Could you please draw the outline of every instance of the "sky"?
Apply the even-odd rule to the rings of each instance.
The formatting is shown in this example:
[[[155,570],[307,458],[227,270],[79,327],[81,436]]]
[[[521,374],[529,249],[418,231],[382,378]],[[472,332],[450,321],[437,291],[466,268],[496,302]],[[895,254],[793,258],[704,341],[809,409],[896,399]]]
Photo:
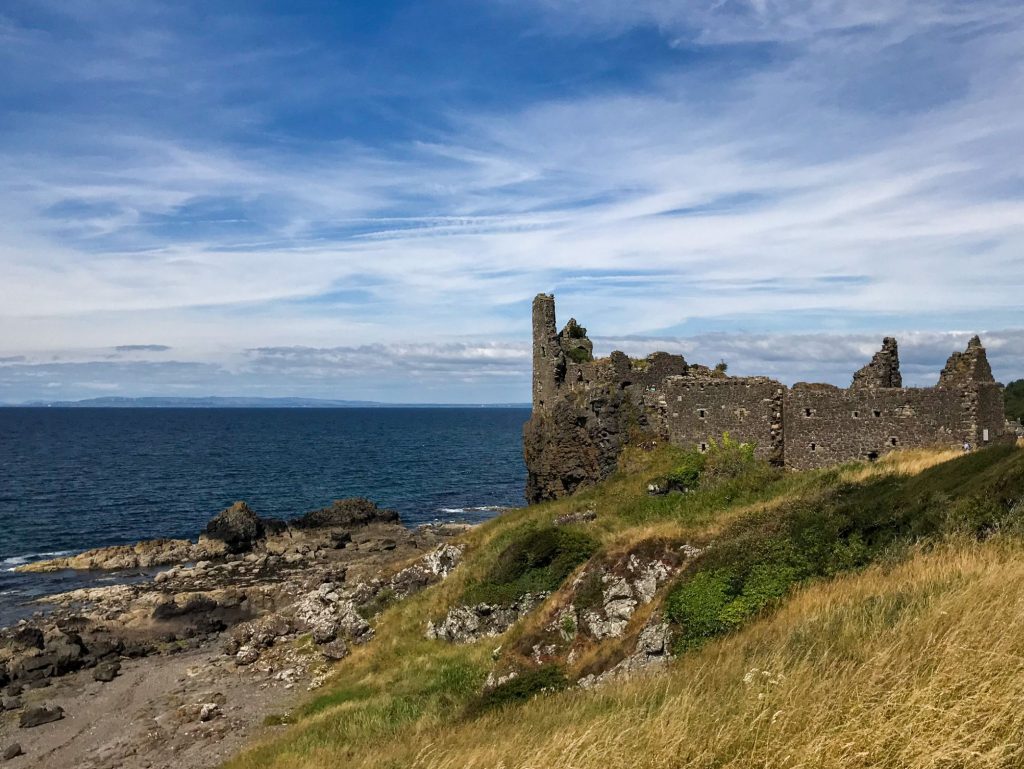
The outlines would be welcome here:
[[[6,0],[0,7],[0,402],[119,396],[299,396],[407,402],[524,402],[530,399],[530,303],[536,292],[555,292],[560,322],[574,316],[589,329],[598,353],[678,351],[695,363],[728,362],[730,372],[845,385],[888,334],[899,338],[907,383],[931,385],[948,354],[979,332],[1001,382],[1024,376],[1024,6],[1017,0],[319,0],[264,1]]]

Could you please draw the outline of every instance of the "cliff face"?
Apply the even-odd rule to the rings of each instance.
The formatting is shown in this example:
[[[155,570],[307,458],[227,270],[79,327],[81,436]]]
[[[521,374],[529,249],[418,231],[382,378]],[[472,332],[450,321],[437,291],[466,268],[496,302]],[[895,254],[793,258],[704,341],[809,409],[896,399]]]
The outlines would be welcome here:
[[[726,432],[735,440],[753,445],[758,458],[796,469],[820,467],[856,459],[871,460],[898,448],[978,446],[1001,439],[1006,429],[1000,386],[994,382],[982,342],[974,336],[965,351],[952,354],[935,388],[903,388],[896,340],[887,336],[869,364],[855,373],[850,388],[801,384],[789,388],[767,377],[731,377],[722,370],[687,363],[681,356],[658,352],[638,361],[618,352],[596,360],[586,330],[572,318],[561,331],[557,330],[554,297],[541,294],[533,302],[533,414],[524,429],[524,452],[528,473],[526,497],[530,504],[561,497],[606,478],[616,469],[619,455],[629,439],[641,436],[703,451]]]

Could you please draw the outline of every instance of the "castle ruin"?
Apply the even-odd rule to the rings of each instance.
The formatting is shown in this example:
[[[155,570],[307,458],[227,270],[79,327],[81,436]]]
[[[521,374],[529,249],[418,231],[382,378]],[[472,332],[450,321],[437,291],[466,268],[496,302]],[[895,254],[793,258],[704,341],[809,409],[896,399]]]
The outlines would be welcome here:
[[[533,301],[533,414],[524,429],[524,452],[528,473],[526,496],[530,503],[561,497],[610,475],[631,432],[637,430],[675,445],[703,450],[724,434],[754,445],[757,457],[792,469],[808,469],[856,459],[873,460],[895,449],[914,447],[960,448],[965,442],[977,447],[1003,437],[1006,427],[1001,386],[995,382],[979,337],[972,338],[965,351],[952,354],[934,387],[903,387],[896,340],[887,336],[872,361],[855,373],[849,389],[826,384],[797,383],[790,388],[769,377],[730,377],[722,370],[689,363],[681,356],[658,352],[643,359],[632,359],[618,351],[596,360],[585,329],[572,318],[561,332],[557,331],[554,296],[540,294]]]

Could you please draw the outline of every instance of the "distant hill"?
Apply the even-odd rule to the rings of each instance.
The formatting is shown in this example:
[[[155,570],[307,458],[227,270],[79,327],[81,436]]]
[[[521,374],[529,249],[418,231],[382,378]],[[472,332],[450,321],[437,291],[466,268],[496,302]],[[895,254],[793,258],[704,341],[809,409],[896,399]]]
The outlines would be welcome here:
[[[16,405],[26,407],[81,408],[315,408],[466,408],[478,407],[499,408],[529,408],[529,404],[408,404],[353,400],[338,400],[284,397],[274,398],[238,397],[210,397],[142,397],[138,398],[118,397],[103,397],[72,401],[34,401]],[[9,407],[16,404],[0,404]]]
[[[1004,389],[1005,409],[1007,418],[1013,420],[1024,420],[1024,379],[1019,379],[1009,383]]]

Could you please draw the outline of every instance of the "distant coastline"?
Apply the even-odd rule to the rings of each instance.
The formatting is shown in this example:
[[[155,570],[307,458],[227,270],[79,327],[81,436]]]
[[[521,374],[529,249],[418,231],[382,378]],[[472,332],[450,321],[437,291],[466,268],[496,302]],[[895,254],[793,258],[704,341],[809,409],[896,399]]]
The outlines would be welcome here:
[[[532,406],[528,403],[391,403],[371,401],[281,397],[222,397],[218,396],[200,397],[112,397],[108,396],[81,400],[33,401],[18,403],[0,403],[0,408],[303,408],[307,409],[322,408],[495,408],[528,409]]]

